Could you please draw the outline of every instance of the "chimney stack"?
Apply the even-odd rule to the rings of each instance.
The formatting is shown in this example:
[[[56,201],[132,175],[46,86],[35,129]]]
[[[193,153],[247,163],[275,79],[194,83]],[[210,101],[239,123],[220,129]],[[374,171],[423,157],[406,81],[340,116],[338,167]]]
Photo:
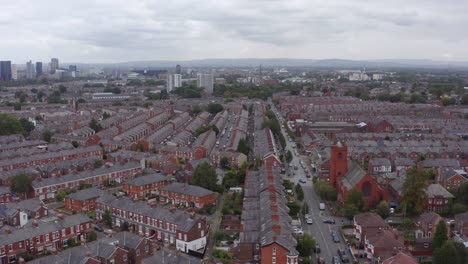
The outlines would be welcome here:
[[[33,220],[32,223],[32,224],[34,227],[38,228],[39,224],[37,220]]]
[[[7,234],[11,234],[12,232],[10,228],[8,227],[5,228],[5,233]]]
[[[58,219],[63,220],[64,219],[64,215],[62,213],[58,213],[60,214],[57,214]]]

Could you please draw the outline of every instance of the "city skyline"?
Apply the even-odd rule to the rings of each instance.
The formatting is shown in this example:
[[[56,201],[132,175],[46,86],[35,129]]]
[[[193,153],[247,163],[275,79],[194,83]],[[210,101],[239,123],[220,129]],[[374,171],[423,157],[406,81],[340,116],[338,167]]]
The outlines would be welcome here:
[[[208,58],[292,58],[325,59],[331,58],[372,60],[377,59],[426,59],[446,61],[468,61],[468,51],[464,48],[468,43],[463,26],[468,21],[462,12],[468,4],[452,1],[447,2],[425,1],[375,3],[371,6],[365,1],[324,3],[313,1],[291,1],[285,2],[257,1],[225,1],[217,3],[177,1],[166,2],[154,1],[140,1],[130,6],[124,1],[112,2],[111,6],[107,1],[70,3],[56,2],[39,3],[26,1],[4,3],[3,8],[8,11],[0,14],[0,27],[4,40],[0,45],[0,57],[18,65],[30,61],[48,61],[55,56],[66,62],[109,63],[148,60],[192,60]]]

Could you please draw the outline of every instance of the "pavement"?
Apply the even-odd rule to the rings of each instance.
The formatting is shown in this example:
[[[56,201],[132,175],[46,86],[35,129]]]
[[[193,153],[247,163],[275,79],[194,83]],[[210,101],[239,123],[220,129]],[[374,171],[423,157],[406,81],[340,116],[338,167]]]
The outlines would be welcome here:
[[[339,234],[339,225],[341,224],[341,220],[331,216],[330,212],[327,210],[319,210],[319,204],[321,201],[313,189],[313,185],[312,178],[306,178],[306,174],[300,163],[301,157],[295,154],[293,146],[296,143],[288,140],[287,131],[282,127],[282,132],[287,140],[286,152],[289,149],[293,154],[293,160],[290,162],[294,165],[291,169],[286,163],[286,174],[282,177],[289,180],[296,185],[300,179],[305,179],[307,183],[300,183],[304,192],[304,200],[309,206],[309,216],[313,219],[313,224],[309,225],[305,223],[305,219],[301,218],[302,227],[303,231],[312,235],[315,239],[321,249],[321,253],[312,255],[312,259],[315,261],[316,257],[323,257],[327,263],[331,260],[333,256],[338,256],[337,251],[340,248],[347,249],[347,245],[344,242],[342,236],[339,243],[334,243],[330,232],[335,229]],[[326,218],[334,218],[336,222],[335,225],[322,223]],[[273,112],[276,112],[276,108],[271,104]],[[297,166],[297,170],[294,171],[294,166]],[[293,170],[296,175],[292,175]],[[278,121],[282,124],[281,120]],[[288,176],[289,173],[292,176]]]

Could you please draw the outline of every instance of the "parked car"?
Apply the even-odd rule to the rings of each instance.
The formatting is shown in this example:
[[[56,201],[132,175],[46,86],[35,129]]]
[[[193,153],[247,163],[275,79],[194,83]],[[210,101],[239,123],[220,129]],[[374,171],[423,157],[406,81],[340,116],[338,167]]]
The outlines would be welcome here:
[[[333,219],[325,219],[324,221],[323,219],[323,223],[330,224],[335,224],[335,220]]]
[[[333,256],[332,258],[332,262],[330,263],[335,264],[341,264],[338,256]]]
[[[293,230],[294,234],[300,234],[300,235],[304,234],[303,230],[299,228],[295,227]]]
[[[97,225],[94,225],[94,229],[99,232],[103,232],[104,231],[103,228]]]
[[[302,178],[298,180],[300,181],[298,182],[302,183],[306,183],[306,180]]]
[[[321,250],[319,245],[317,244],[316,243],[314,250],[315,253],[321,253]]]
[[[320,211],[321,210],[325,210],[326,206],[325,208],[325,203],[320,203],[319,206]]]
[[[307,218],[306,221],[307,224],[313,224],[313,220],[311,218]]]
[[[326,263],[324,258],[322,257],[317,257],[317,264],[325,264]]]
[[[344,263],[348,263],[349,261],[349,259],[346,254],[346,250],[342,249],[338,249],[337,252],[340,257],[342,262]]]

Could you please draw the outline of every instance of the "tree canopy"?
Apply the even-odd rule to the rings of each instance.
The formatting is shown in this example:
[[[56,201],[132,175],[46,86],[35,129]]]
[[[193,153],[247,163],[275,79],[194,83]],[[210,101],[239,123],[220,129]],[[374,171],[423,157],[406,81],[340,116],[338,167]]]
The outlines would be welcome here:
[[[248,156],[248,155],[250,151],[250,146],[248,144],[247,140],[242,138],[243,139],[240,139],[237,147],[237,151],[242,153]]]
[[[440,248],[436,248],[433,253],[433,263],[436,264],[444,264],[448,263],[453,264],[462,264],[464,263],[460,262],[460,257],[457,249],[453,241],[446,241]]]
[[[425,193],[427,186],[428,172],[419,169],[415,166],[408,170],[406,175],[406,179],[403,185],[403,203],[410,214],[415,214],[422,211],[425,203]]]
[[[448,240],[447,229],[445,221],[444,222],[443,220],[439,222],[436,228],[436,230],[434,234],[433,245],[433,249],[437,249],[443,246],[446,241]]]
[[[211,103],[207,105],[207,111],[212,114],[214,115],[224,110],[224,108],[221,104],[215,103]]]
[[[10,115],[4,114],[0,114],[0,135],[7,135],[23,133],[23,128],[19,120],[15,117]]]
[[[297,239],[297,244],[296,248],[301,256],[304,257],[310,256],[312,253],[313,248],[314,248],[316,243],[313,237],[309,234],[305,233],[306,234],[300,235]]]
[[[202,187],[212,191],[219,191],[219,186],[217,183],[217,175],[215,169],[209,163],[205,162],[203,162],[196,167],[192,178],[190,182],[190,184]]]
[[[352,189],[348,194],[345,201],[345,206],[348,205],[354,205],[358,211],[363,211],[365,207],[365,202],[364,198],[363,193],[359,191],[356,189]]]
[[[32,190],[32,178],[29,174],[22,172],[12,177],[11,185],[10,188],[13,193],[27,194],[28,193]]]
[[[378,214],[384,219],[388,217],[390,213],[390,208],[389,203],[383,200],[378,205],[376,209],[377,213]]]

